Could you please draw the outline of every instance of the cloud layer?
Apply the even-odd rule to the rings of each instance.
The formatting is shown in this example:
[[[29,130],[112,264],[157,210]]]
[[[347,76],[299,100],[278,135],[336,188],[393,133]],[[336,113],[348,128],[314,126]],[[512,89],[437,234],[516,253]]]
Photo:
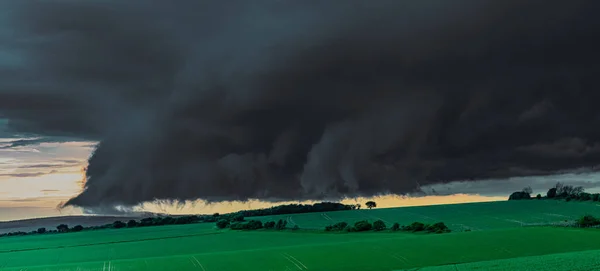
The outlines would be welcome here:
[[[157,199],[224,201],[254,199],[270,200],[315,199],[409,193],[427,185],[456,180],[470,180],[546,174],[577,168],[596,166],[600,160],[600,114],[597,75],[600,70],[599,40],[600,18],[593,13],[600,8],[598,1],[549,2],[545,1],[284,1],[210,1],[169,3],[161,1],[41,1],[4,5],[0,33],[0,117],[8,118],[12,130],[101,141],[88,163],[86,189],[67,203],[84,207],[130,205]]]

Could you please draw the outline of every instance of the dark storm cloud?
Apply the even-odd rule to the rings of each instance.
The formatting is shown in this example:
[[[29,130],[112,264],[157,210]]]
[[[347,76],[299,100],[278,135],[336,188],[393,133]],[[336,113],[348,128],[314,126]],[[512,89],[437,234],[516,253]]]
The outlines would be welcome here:
[[[597,1],[353,1],[264,1],[180,1],[173,5],[163,1],[50,1],[4,3],[6,29],[0,32],[7,61],[0,68],[0,116],[10,119],[10,127],[19,131],[102,140],[88,162],[86,190],[66,204],[103,208],[118,204],[131,205],[156,199],[224,201],[255,198],[267,200],[311,199],[412,192],[420,186],[449,181],[545,174],[599,164],[600,117],[598,84],[599,60]]]

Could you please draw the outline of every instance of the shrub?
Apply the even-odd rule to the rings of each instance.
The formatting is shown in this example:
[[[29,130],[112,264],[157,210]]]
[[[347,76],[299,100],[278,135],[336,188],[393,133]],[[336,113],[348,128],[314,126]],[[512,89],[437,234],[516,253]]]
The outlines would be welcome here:
[[[547,193],[547,198],[555,198],[557,195],[557,188],[553,187],[555,188],[550,188]]]
[[[46,233],[46,228],[41,227],[43,228],[38,228],[37,233],[41,234]]]
[[[378,220],[373,223],[373,230],[378,231],[384,230],[386,229],[386,225],[383,220]]]
[[[391,228],[392,231],[397,231],[401,228],[400,227],[399,223],[394,223]]]
[[[246,227],[245,223],[237,222],[230,224],[230,229],[235,230],[244,230]]]
[[[425,224],[424,224],[420,222],[413,222],[411,225],[403,227],[403,230],[406,231],[410,231],[414,232],[423,231],[425,228]]]
[[[61,224],[56,227],[59,232],[67,232],[69,230],[68,225],[65,224]]]
[[[358,232],[364,231],[368,231],[372,229],[373,227],[373,225],[369,222],[365,220],[361,221],[359,221],[354,224],[354,230]]]
[[[232,221],[236,222],[240,222],[244,221],[244,216],[240,214],[237,214],[232,217]]]
[[[583,192],[578,195],[580,200],[584,201],[588,201],[592,199],[592,195],[589,193],[588,193]]]
[[[217,221],[216,226],[217,228],[222,229],[227,228],[230,224],[230,222],[228,220],[224,219],[219,219],[221,220]]]
[[[275,226],[276,231],[277,230],[281,230],[285,229],[287,225],[287,221],[285,220],[279,219]]]
[[[426,231],[430,233],[443,233],[450,232],[450,230],[443,222],[439,222],[431,225],[427,225],[425,228]]]
[[[331,225],[325,227],[325,231],[341,231],[347,228],[348,227],[348,223],[346,222],[338,222],[338,223]]]
[[[116,229],[118,229],[126,227],[126,224],[124,222],[120,221],[115,221],[114,223],[113,221],[112,227]]]
[[[273,221],[268,221],[270,222],[265,222],[264,224],[264,228],[267,229],[271,229],[275,228],[276,223]]]
[[[82,231],[84,229],[83,226],[79,225],[75,225],[77,226],[73,227],[72,231],[77,232]]]
[[[127,227],[130,228],[136,227],[139,224],[134,220],[129,220],[127,223]]]
[[[531,195],[530,194],[523,191],[516,191],[518,192],[514,192],[509,196],[509,200],[519,200],[530,199],[531,197]]]
[[[590,227],[600,225],[600,220],[590,215],[585,215],[577,220],[576,223],[578,226],[583,227]]]

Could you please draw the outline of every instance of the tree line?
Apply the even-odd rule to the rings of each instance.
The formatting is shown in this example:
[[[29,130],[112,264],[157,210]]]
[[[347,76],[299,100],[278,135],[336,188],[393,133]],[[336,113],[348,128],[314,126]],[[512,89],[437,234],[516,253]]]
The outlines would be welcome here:
[[[224,214],[215,213],[211,215],[162,216],[149,217],[138,220],[130,220],[126,222],[117,220],[112,223],[102,225],[85,227],[81,225],[71,226],[64,224],[60,224],[54,229],[40,228],[36,230],[28,232],[19,231],[1,234],[0,237],[11,236],[17,236],[39,234],[47,234],[77,232],[88,230],[115,229],[154,226],[173,225],[177,225],[197,223],[214,223],[222,220],[229,221],[236,229],[243,226],[234,223],[244,221],[244,217],[266,216],[275,215],[303,213],[340,211],[360,209],[360,204],[353,205],[349,205],[333,202],[322,202],[310,205],[308,204],[295,204],[281,205],[268,208],[252,210],[244,210],[232,213]],[[368,208],[376,207],[376,202],[366,202]],[[265,226],[261,224],[261,228]]]
[[[547,192],[545,196],[538,194],[534,197],[532,197],[532,191],[531,187],[527,187],[520,191],[513,192],[509,197],[509,200],[519,200],[542,199],[563,199],[567,201],[575,200],[582,201],[600,201],[600,193],[586,193],[583,187],[579,186],[566,185],[562,183],[558,182],[555,186],[551,187]]]
[[[338,232],[342,231],[351,232],[378,231],[383,231],[388,229],[387,226],[383,220],[377,220],[372,223],[367,220],[361,220],[363,221],[358,221],[351,225],[346,222],[340,222],[330,225],[326,226],[324,230],[328,232]],[[426,224],[419,222],[414,222],[408,225],[402,226],[398,223],[394,223],[389,229],[391,231],[419,232],[436,233],[447,233],[452,231],[442,222],[431,224]]]

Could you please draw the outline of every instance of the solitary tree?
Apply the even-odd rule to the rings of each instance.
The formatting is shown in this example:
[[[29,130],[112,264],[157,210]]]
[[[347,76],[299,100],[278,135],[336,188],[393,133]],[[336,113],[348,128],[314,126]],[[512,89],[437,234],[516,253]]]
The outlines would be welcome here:
[[[371,209],[377,207],[377,206],[376,202],[372,201],[369,201],[364,204],[368,207],[367,208]]]

